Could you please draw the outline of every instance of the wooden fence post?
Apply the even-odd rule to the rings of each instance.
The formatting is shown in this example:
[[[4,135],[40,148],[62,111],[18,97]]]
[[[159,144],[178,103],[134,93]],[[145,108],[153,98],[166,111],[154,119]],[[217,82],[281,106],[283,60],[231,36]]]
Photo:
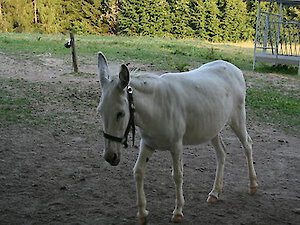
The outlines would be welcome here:
[[[78,67],[77,58],[76,49],[75,42],[74,33],[72,32],[70,32],[70,42],[72,50],[72,57],[74,72],[78,73],[76,72],[78,72]]]

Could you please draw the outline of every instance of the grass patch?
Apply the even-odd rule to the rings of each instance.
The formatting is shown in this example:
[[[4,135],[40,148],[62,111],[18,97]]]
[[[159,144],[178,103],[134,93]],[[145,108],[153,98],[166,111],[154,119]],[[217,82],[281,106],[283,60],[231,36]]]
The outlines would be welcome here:
[[[66,55],[68,51],[63,48],[65,41],[66,37],[62,35],[49,35],[27,34],[0,34],[0,47],[1,51],[3,51],[18,54],[42,54],[49,53],[55,56],[62,56]]]
[[[290,131],[294,133],[299,132],[300,126],[300,89],[293,90],[276,86],[258,86],[253,88],[249,88],[247,92],[247,97],[246,102],[249,107],[251,112],[255,118],[257,118],[261,121],[268,122],[274,124],[279,127],[287,131]]]
[[[96,90],[96,83],[94,88],[90,87],[83,89],[76,85],[72,87],[68,85],[47,83],[45,84],[28,82],[24,80],[16,79],[0,78],[0,121],[1,127],[8,127],[12,125],[31,127],[46,127],[55,130],[66,130],[74,132],[87,127],[96,129],[95,121],[91,120],[89,117],[95,114],[95,109],[98,102],[98,93]]]
[[[261,64],[257,69],[256,67],[256,71],[263,73],[274,73],[291,76],[296,77],[296,78],[299,77],[298,72],[298,67],[288,65],[278,64],[276,65],[268,63],[261,63]]]
[[[185,70],[197,67],[203,63],[219,59],[225,60],[230,62],[245,70],[252,70],[253,46],[250,42],[237,44],[225,43],[213,43],[202,41],[195,39],[178,39],[162,38],[140,37],[102,36],[91,35],[87,36],[76,35],[76,39],[77,51],[79,58],[83,59],[86,57],[94,57],[96,63],[96,55],[98,51],[103,51],[109,60],[116,61],[135,62],[150,65],[155,65],[156,69],[172,71]],[[65,57],[70,55],[70,49],[66,49],[64,45],[69,39],[69,35],[19,34],[2,34],[0,36],[0,47],[1,51],[19,54],[34,54],[36,55],[48,53],[55,57]],[[286,68],[279,68],[275,71],[282,74],[297,74],[297,69],[291,69],[287,71]],[[271,64],[257,62],[256,67],[258,71],[262,71],[266,68],[269,68]]]
[[[30,83],[23,81],[10,79],[6,79],[0,78],[0,112],[1,124],[14,124],[22,122],[26,123],[29,121],[39,120],[34,113],[36,111],[35,107],[35,103],[40,102],[38,101],[43,101],[43,97],[35,92],[29,90],[35,89],[36,85],[32,83]],[[24,93],[24,88],[26,90]]]

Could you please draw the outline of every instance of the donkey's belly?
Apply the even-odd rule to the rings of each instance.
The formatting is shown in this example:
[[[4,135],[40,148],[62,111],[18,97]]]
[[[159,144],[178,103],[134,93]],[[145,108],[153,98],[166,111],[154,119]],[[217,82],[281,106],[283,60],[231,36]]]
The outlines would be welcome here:
[[[222,129],[217,129],[219,130],[211,130],[208,132],[197,130],[185,133],[184,137],[183,138],[183,145],[196,145],[205,143],[209,141],[217,135]]]
[[[216,113],[214,116],[210,117],[201,118],[194,121],[188,121],[185,132],[183,136],[183,144],[186,145],[196,145],[204,143],[209,141],[215,137],[224,127],[227,122],[229,117],[228,113],[221,113],[223,114]]]

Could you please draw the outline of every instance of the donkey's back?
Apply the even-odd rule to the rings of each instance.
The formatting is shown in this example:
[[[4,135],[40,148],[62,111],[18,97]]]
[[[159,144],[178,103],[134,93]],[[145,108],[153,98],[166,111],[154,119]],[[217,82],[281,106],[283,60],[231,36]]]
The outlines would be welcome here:
[[[207,63],[196,69],[187,72],[177,73],[169,73],[162,75],[162,78],[172,81],[176,85],[183,85],[184,88],[197,87],[207,89],[213,88],[217,86],[217,89],[228,88],[229,86],[232,91],[232,87],[236,91],[235,95],[245,95],[245,83],[242,71],[231,63],[222,60],[219,60]],[[178,81],[179,84],[175,82]]]

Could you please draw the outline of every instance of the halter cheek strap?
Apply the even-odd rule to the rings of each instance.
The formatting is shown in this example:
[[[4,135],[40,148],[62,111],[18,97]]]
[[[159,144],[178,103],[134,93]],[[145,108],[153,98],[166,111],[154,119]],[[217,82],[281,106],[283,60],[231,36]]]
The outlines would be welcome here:
[[[127,144],[128,137],[130,130],[131,127],[132,131],[132,146],[134,146],[135,138],[135,129],[134,116],[135,108],[133,102],[133,91],[131,86],[128,86],[127,89],[127,97],[128,101],[129,109],[130,116],[128,124],[123,137],[122,138],[113,136],[104,132],[103,133],[104,138],[105,138],[112,141],[120,143],[124,145],[124,149],[128,147],[128,142]]]

